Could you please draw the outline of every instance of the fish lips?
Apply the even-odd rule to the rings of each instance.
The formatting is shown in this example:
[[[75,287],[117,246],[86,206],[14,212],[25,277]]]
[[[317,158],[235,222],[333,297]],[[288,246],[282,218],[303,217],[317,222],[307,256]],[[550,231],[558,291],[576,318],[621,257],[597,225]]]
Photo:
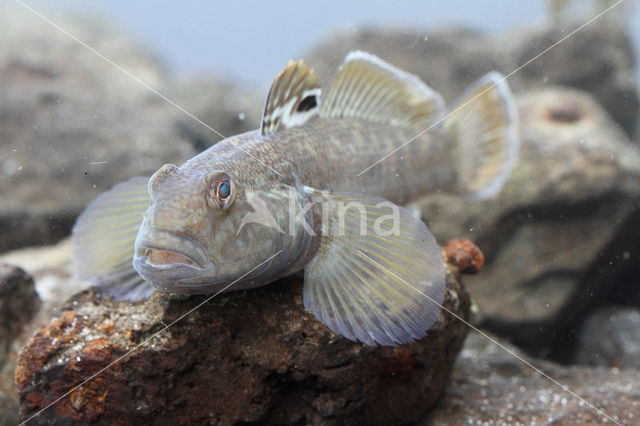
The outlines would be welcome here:
[[[184,281],[190,281],[194,279],[204,279],[210,281],[214,281],[218,271],[216,266],[207,255],[205,249],[196,241],[181,233],[151,226],[145,226],[140,229],[135,244],[135,252],[133,260],[133,267],[140,275],[144,279],[160,290],[167,291],[181,292],[180,283]]]

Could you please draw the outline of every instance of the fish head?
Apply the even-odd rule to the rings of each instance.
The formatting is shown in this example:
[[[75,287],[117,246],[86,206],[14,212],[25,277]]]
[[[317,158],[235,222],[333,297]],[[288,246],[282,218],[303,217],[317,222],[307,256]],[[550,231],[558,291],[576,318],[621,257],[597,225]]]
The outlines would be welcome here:
[[[235,179],[231,173],[220,170],[201,172],[165,165],[152,176],[148,186],[152,201],[138,232],[135,244],[134,267],[141,276],[159,290],[172,292],[200,294],[220,291],[231,284],[238,288],[246,288],[264,284],[291,261],[287,256],[274,257],[285,249],[290,253],[292,244],[303,247],[305,238],[301,235],[290,235],[284,232],[291,194],[276,187],[251,188]],[[264,262],[272,256],[272,261]]]

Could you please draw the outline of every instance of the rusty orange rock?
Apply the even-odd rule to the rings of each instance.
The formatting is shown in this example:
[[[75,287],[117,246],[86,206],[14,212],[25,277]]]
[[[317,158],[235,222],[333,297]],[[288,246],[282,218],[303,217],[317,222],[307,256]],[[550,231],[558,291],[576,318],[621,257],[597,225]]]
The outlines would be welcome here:
[[[480,249],[475,244],[469,240],[464,238],[457,238],[449,241],[443,249],[443,257],[446,263],[454,268],[461,273],[470,274],[476,274],[482,270],[484,263],[484,255]]]
[[[83,319],[72,311],[64,311],[61,315],[34,334],[29,344],[30,350],[30,357],[19,357],[15,375],[16,383],[20,386],[26,386],[28,382],[34,379],[36,372],[41,370],[60,346],[69,344],[73,341],[74,337],[81,329],[83,325]]]

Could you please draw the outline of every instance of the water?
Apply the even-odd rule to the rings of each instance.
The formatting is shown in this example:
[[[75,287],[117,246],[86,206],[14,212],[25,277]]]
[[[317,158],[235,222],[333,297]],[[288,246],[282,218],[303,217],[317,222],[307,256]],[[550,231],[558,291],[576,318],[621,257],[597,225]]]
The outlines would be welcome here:
[[[79,0],[39,0],[36,4],[55,9],[82,10],[104,17],[120,31],[132,34],[156,51],[178,72],[216,72],[244,82],[262,84],[282,69],[282,64],[302,53],[311,43],[331,34],[338,29],[347,30],[361,24],[438,27],[452,23],[467,24],[486,31],[500,31],[533,22],[542,23],[546,18],[547,9],[542,1],[516,3],[505,0],[470,2],[462,0],[448,1],[397,1],[347,2],[335,0],[301,4],[290,0],[203,3],[198,1],[183,1],[178,8],[172,2],[141,1],[137,2],[100,0],[90,4]]]
[[[377,0],[369,2],[332,0],[302,4],[289,0],[205,3],[195,0],[181,1],[179,7],[168,1],[155,1],[97,0],[90,3],[79,0],[35,0],[29,4],[52,10],[82,11],[105,18],[120,31],[133,35],[159,54],[177,73],[214,72],[243,82],[262,85],[281,69],[281,64],[300,54],[312,43],[340,29],[348,29],[361,24],[437,27],[453,24],[461,24],[491,32],[514,30],[524,25],[541,25],[550,20],[548,1],[513,2],[508,0],[487,0],[476,2],[461,0],[409,0],[393,1]],[[576,1],[568,7],[568,16],[587,19],[607,3],[594,1],[589,5]],[[640,6],[625,3],[627,22],[640,22]],[[640,46],[640,27],[631,25],[635,42]]]
[[[621,84],[634,71],[620,62],[625,53],[616,46],[598,45],[609,40],[606,33],[586,36],[582,32],[508,79],[523,104],[521,122],[523,149],[511,182],[497,199],[483,203],[455,199],[436,193],[421,209],[422,216],[441,244],[456,236],[473,239],[487,255],[486,269],[476,276],[462,278],[478,307],[475,325],[513,342],[535,366],[540,358],[567,364],[576,363],[581,327],[593,307],[627,305],[640,311],[637,230],[640,226],[637,206],[640,162],[626,111],[636,97]],[[364,25],[382,28],[379,33],[425,28],[434,36],[387,49],[389,61],[401,61],[449,99],[480,73],[475,66],[484,59],[507,74],[613,2],[597,1],[570,5],[566,15],[576,19],[569,24],[559,17],[557,31],[522,46],[510,40],[478,55],[482,47],[461,36],[459,47],[449,41],[449,52],[437,51],[439,30],[463,24],[495,35],[522,30],[542,31],[552,19],[547,2],[479,1],[395,1],[353,2],[327,1],[304,4],[289,1],[204,3],[97,1],[89,5],[79,0],[35,0],[27,3],[55,21],[69,11],[103,21],[117,34],[128,34],[150,51],[171,71],[168,84],[152,70],[144,78],[212,127],[229,126],[228,135],[255,127],[268,85],[285,64],[335,34],[355,32]],[[48,304],[58,296],[59,285],[69,279],[68,246],[63,242],[52,255],[48,246],[67,236],[73,220],[84,204],[111,185],[134,174],[149,174],[165,162],[181,162],[218,138],[141,86],[93,55],[79,56],[78,74],[55,61],[59,32],[43,50],[28,48],[18,61],[7,61],[9,87],[6,104],[0,89],[0,187],[3,235],[18,234],[20,241],[0,242],[1,251],[12,252],[3,261],[21,265],[36,277],[36,285],[51,317],[59,314]],[[576,388],[588,392],[587,399],[620,417],[632,418],[640,413],[618,411],[608,389],[633,394],[637,389],[601,371],[602,393],[593,391],[595,384],[574,380],[561,364],[553,368],[562,383],[559,387],[538,375],[530,382],[525,376],[531,372],[503,348],[480,346],[486,339],[477,335],[476,346],[468,349],[454,372],[453,394],[473,388],[496,417],[511,419],[514,412],[488,406],[487,396],[496,398],[494,382],[504,382],[505,393],[550,392],[567,411],[588,412],[591,408],[566,391]],[[622,5],[624,18],[608,22],[617,28],[640,20],[640,6],[630,1]],[[179,86],[193,73],[227,80],[229,85]],[[594,360],[589,352],[586,358],[620,372],[620,357]],[[564,412],[544,413],[549,398],[540,398],[542,415],[537,418],[563,419]],[[556,83],[589,91],[593,98],[575,92],[552,89]],[[45,246],[46,257],[38,251],[10,251],[17,246]],[[465,378],[466,369],[487,375],[483,379]],[[568,46],[587,37],[587,45],[571,51]],[[398,350],[396,357],[410,365],[411,356]],[[570,58],[552,56],[567,46]],[[623,126],[626,134],[605,118],[607,114]],[[74,355],[64,360],[82,363],[87,357]],[[632,26],[632,38],[640,40],[640,27]],[[144,309],[137,304],[142,324],[146,319]],[[529,409],[529,400],[520,400],[517,406]],[[21,200],[8,196],[18,187]],[[445,397],[444,404],[456,405],[455,398]],[[430,51],[435,59],[416,57]],[[74,300],[74,310],[88,303]],[[340,59],[318,56],[318,62]],[[139,412],[149,406],[135,402]],[[605,333],[624,339],[605,327]],[[286,317],[297,315],[294,310],[287,310]],[[630,381],[637,370],[628,370]]]

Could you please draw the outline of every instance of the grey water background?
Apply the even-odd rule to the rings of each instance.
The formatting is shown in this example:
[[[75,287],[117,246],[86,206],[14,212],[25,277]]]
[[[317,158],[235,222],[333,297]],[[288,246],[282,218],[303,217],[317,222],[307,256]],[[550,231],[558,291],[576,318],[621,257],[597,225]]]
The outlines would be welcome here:
[[[363,1],[337,0],[307,1],[278,0],[222,1],[206,2],[194,0],[175,2],[164,0],[153,1],[95,0],[89,3],[81,0],[34,0],[25,2],[43,12],[68,11],[100,17],[116,29],[138,40],[163,60],[168,68],[178,74],[215,74],[246,84],[267,86],[289,59],[296,59],[310,46],[337,31],[347,31],[361,25],[380,25],[411,28],[418,27],[435,28],[452,25],[464,25],[488,32],[516,31],[521,28],[547,25],[553,17],[549,0],[527,0],[523,1],[497,0],[472,1],[468,0],[379,0]],[[574,0],[568,2],[563,14],[567,24],[567,33],[575,28],[575,22],[585,22],[614,2],[604,0]],[[640,1],[627,0],[611,11],[625,18],[621,22],[630,28],[637,49],[640,44],[640,26],[632,24],[640,22]]]

